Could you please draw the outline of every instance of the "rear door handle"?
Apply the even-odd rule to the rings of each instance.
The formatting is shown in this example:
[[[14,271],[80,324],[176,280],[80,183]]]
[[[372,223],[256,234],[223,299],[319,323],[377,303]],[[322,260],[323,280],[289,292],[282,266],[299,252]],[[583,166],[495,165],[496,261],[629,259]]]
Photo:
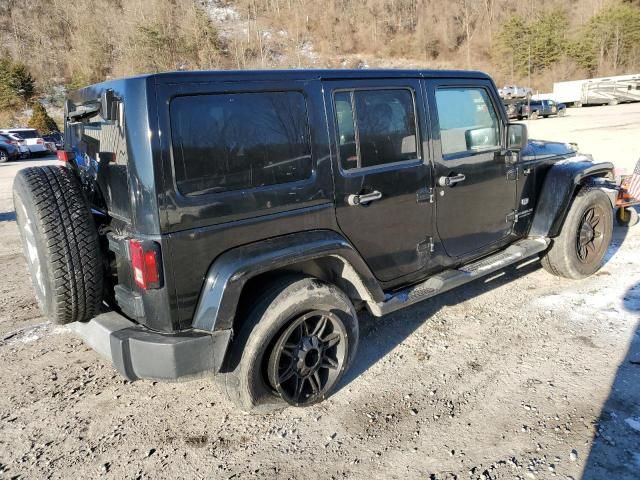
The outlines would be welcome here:
[[[347,197],[347,203],[352,206],[365,205],[373,201],[379,200],[382,196],[382,193],[378,191],[374,191],[367,194],[352,194]]]
[[[438,185],[442,187],[452,186],[458,183],[460,183],[466,180],[466,176],[463,174],[457,174],[455,175],[447,176],[443,176],[439,177],[438,181]]]

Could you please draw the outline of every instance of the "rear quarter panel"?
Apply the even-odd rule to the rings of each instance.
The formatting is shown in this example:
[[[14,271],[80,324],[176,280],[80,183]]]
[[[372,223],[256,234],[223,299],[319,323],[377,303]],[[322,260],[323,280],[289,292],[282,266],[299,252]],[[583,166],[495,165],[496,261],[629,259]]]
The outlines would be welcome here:
[[[282,235],[313,229],[337,230],[333,200],[334,193],[326,118],[320,82],[316,80],[293,81],[211,82],[176,82],[160,79],[157,86],[158,126],[161,132],[158,149],[162,164],[164,197],[160,212],[164,254],[168,257],[167,282],[173,285],[170,295],[170,304],[177,309],[177,326],[181,328],[190,326],[208,268],[219,255],[230,248]],[[178,191],[176,183],[172,147],[170,107],[172,99],[181,95],[202,95],[237,92],[257,92],[261,91],[299,91],[305,96],[310,130],[313,170],[311,178],[304,181],[194,196],[185,196]]]

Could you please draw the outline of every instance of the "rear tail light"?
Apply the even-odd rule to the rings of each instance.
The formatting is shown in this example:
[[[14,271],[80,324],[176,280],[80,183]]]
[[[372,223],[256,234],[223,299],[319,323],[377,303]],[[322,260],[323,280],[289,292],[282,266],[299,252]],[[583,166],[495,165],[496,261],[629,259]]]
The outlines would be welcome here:
[[[60,150],[58,151],[57,152],[57,156],[58,160],[65,162],[69,162],[75,159],[75,153],[71,151]]]
[[[145,241],[132,238],[129,242],[129,248],[133,275],[136,285],[143,290],[160,288],[162,283],[161,266],[160,247],[155,241]]]

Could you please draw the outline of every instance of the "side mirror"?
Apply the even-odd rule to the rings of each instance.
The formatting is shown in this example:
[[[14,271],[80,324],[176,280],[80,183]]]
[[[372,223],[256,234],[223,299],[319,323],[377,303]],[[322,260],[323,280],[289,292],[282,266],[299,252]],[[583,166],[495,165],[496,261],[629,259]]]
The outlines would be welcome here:
[[[467,150],[474,151],[495,148],[500,143],[497,140],[497,129],[493,127],[482,127],[465,131],[465,141]]]
[[[518,123],[508,124],[507,131],[507,149],[510,150],[520,151],[526,147],[528,143],[528,134],[526,125]]]

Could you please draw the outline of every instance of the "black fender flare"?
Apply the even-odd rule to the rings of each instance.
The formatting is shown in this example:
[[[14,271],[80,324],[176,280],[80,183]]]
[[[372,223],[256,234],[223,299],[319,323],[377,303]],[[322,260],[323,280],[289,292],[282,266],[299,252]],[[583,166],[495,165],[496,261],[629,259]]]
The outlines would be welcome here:
[[[212,332],[232,329],[239,299],[246,282],[257,275],[284,268],[303,262],[328,257],[336,258],[342,265],[341,275],[351,284],[360,297],[367,302],[380,302],[384,300],[384,293],[366,263],[351,244],[342,235],[330,230],[315,230],[286,235],[234,248],[220,255],[209,268],[198,302],[193,320],[192,327],[197,330]]]
[[[558,162],[550,168],[546,175],[538,200],[529,235],[535,237],[543,237],[552,238],[558,236],[574,197],[580,188],[591,183],[594,187],[603,188],[612,202],[612,208],[615,204],[615,191],[611,192],[611,185],[605,182],[598,184],[595,179],[611,176],[614,166],[609,162],[594,163],[588,159],[581,159],[572,158]]]

